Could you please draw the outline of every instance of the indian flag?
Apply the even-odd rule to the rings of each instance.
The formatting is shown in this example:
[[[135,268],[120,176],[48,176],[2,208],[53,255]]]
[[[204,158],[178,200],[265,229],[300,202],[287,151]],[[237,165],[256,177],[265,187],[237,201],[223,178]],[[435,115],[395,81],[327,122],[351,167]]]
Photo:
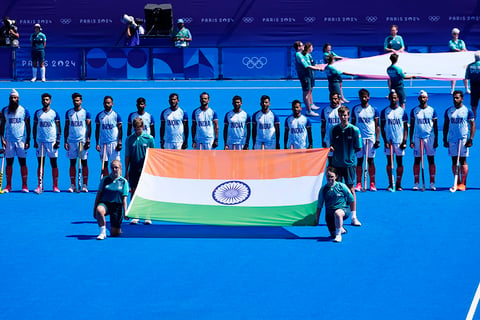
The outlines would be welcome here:
[[[145,163],[138,186],[126,214],[130,218],[150,219],[171,222],[216,225],[245,226],[288,226],[315,225],[315,215],[318,195],[322,182],[329,149],[287,150],[178,150],[148,149]]]

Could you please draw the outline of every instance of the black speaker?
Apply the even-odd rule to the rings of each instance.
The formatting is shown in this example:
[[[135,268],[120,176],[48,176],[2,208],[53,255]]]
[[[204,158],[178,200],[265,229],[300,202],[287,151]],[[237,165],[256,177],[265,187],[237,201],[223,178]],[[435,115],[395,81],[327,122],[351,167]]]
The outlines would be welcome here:
[[[172,31],[173,25],[173,19],[172,4],[146,4],[144,8],[145,18],[146,21],[145,36],[156,37],[160,37],[169,36]]]

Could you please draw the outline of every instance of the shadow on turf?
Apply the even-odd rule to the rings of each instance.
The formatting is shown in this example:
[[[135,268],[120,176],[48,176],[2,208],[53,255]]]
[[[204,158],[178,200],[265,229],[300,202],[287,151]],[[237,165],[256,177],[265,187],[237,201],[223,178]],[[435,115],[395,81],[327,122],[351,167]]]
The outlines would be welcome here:
[[[143,224],[131,225],[123,223],[122,228],[122,234],[121,238],[216,238],[220,239],[225,238],[244,239],[293,239],[304,240],[331,241],[330,237],[316,236],[320,233],[327,230],[311,227],[307,231],[306,227],[294,227],[298,232],[289,231],[282,227],[238,226],[222,226],[200,225],[153,224],[148,226]],[[96,235],[66,235],[80,240],[91,240],[96,239]],[[94,224],[97,222],[89,221],[76,221],[71,224]],[[93,232],[98,231],[94,228]]]

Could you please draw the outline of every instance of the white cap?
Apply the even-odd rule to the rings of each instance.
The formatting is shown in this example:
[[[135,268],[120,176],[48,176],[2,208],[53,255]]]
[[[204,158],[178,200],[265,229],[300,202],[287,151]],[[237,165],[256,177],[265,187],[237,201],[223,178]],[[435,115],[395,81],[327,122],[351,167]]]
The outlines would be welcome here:
[[[453,28],[452,30],[452,34],[459,34],[460,32],[461,31],[457,28]]]
[[[424,96],[428,97],[428,93],[426,91],[422,90],[419,92],[419,98],[420,96]]]
[[[34,28],[38,28],[41,29],[41,25],[38,23],[37,22],[34,26]]]
[[[184,24],[184,20],[180,18],[180,19],[177,20],[177,24],[178,23]]]
[[[12,89],[10,93],[10,96],[15,96],[19,97],[19,96],[18,92],[14,89]]]

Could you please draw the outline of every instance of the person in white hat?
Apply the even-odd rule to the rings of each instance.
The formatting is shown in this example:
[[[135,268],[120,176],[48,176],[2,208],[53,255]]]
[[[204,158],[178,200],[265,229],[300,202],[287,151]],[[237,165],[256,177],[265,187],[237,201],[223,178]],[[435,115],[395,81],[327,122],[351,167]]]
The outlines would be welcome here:
[[[22,179],[22,191],[26,193],[29,192],[27,184],[28,172],[26,162],[27,150],[30,145],[30,134],[31,130],[30,121],[30,115],[27,109],[19,104],[19,93],[14,89],[12,89],[9,98],[9,105],[3,108],[0,113],[0,136],[2,144],[2,148],[5,148],[7,186],[3,190],[6,192],[10,192],[12,188],[12,178],[14,157],[17,156],[19,161]]]
[[[173,32],[171,36],[171,40],[174,42],[174,46],[178,48],[182,48],[187,47],[192,40],[192,36],[189,30],[184,25],[184,20],[182,19],[178,19],[177,22],[177,27]]]
[[[45,56],[46,38],[45,34],[41,32],[42,30],[41,26],[38,23],[34,25],[34,32],[31,36],[30,39],[32,46],[32,65],[33,63],[32,70],[32,77],[31,81],[34,82],[37,80],[38,65],[40,65],[40,73],[42,82],[46,81],[45,72],[46,72],[45,67]]]
[[[414,163],[413,167],[414,177],[414,185],[413,190],[415,191],[419,190],[421,160],[423,159],[423,154],[427,154],[430,182],[430,190],[436,191],[435,180],[436,168],[434,158],[438,144],[438,135],[437,114],[434,108],[428,105],[428,94],[423,90],[421,90],[418,97],[419,105],[412,109],[410,115],[410,146],[414,151]],[[426,182],[422,181],[425,187]],[[422,177],[424,177],[423,172],[422,173]]]
[[[453,28],[452,31],[452,38],[449,42],[449,51],[452,52],[462,52],[467,51],[466,45],[464,41],[460,39],[459,40],[459,36],[460,30],[457,28]],[[468,80],[464,79],[464,84],[466,93],[470,94],[470,90],[468,88]],[[451,93],[452,95],[455,90],[455,88],[456,80],[452,80],[451,83]]]

